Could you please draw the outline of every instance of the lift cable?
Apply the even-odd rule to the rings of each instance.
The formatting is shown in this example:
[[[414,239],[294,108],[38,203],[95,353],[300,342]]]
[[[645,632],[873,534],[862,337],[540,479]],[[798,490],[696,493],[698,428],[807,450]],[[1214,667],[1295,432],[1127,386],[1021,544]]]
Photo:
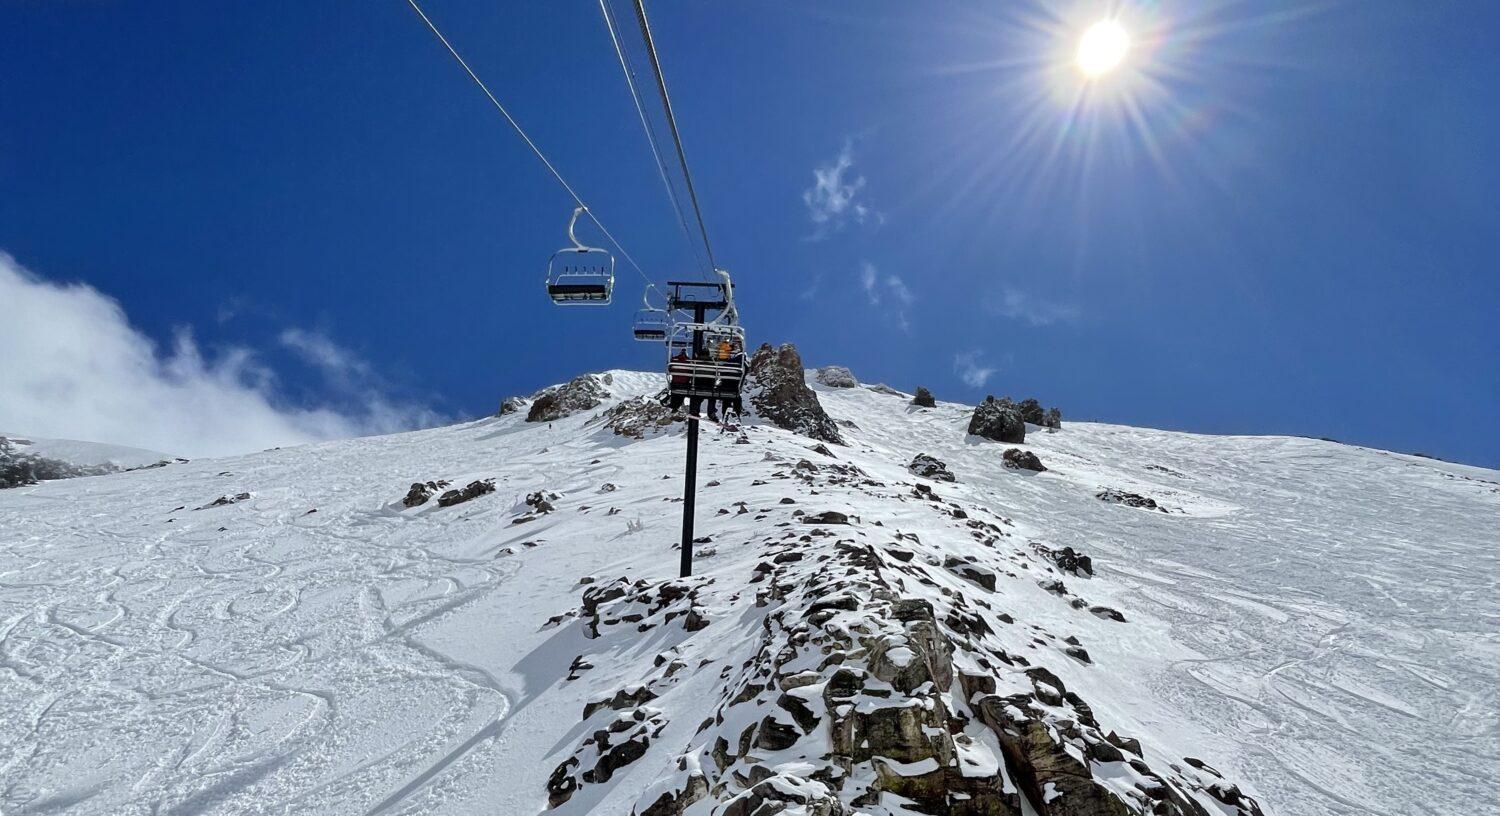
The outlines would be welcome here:
[[[710,265],[716,272],[718,268],[689,169],[679,130],[677,126],[661,66],[650,30],[642,0],[634,0],[634,7],[665,113],[666,119],[683,175]]]
[[[706,265],[711,273],[711,263],[706,260],[698,249],[698,242],[693,236],[688,223],[688,217],[677,194],[676,187],[670,179],[657,131],[646,111],[637,83],[635,71],[631,68],[624,44],[619,35],[617,22],[609,0],[599,0],[601,11],[618,57],[633,101],[638,113],[661,178],[667,191],[668,196],[693,255],[698,262]]]
[[[415,0],[406,0],[441,43],[488,98],[505,119],[568,194],[643,279],[648,287],[661,292],[620,242],[616,239],[525,131],[516,120],[473,70]]]

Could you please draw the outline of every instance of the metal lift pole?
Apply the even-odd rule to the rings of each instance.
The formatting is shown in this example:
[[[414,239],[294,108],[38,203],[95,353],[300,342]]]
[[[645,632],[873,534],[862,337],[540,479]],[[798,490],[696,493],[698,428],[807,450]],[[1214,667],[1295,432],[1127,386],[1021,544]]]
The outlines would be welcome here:
[[[684,486],[680,576],[686,578],[692,575],[696,478],[699,430],[700,421],[689,418],[687,432],[687,445]],[[692,357],[697,360],[703,349],[703,338],[701,330],[694,330],[692,344]],[[701,397],[691,397],[688,406],[690,417],[696,417],[700,415]],[[707,310],[702,306],[694,306],[695,322],[704,324]]]

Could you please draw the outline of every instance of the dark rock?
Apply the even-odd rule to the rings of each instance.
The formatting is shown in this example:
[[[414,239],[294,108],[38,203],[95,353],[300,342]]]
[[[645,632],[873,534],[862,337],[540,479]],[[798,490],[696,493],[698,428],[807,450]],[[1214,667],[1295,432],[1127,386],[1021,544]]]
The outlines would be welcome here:
[[[623,401],[605,411],[602,417],[603,425],[617,435],[635,439],[641,439],[655,436],[669,429],[678,418],[677,414],[657,399],[647,396],[638,396]]]
[[[1095,495],[1099,500],[1131,507],[1165,511],[1165,509],[1160,507],[1155,500],[1141,495],[1112,488],[1108,488]]]
[[[1104,606],[1092,606],[1089,611],[1093,614],[1101,618],[1118,622],[1127,622],[1122,613],[1112,608]]]
[[[606,708],[616,710],[638,707],[656,698],[658,696],[644,685],[633,690],[623,689],[617,691],[613,697],[594,701],[586,704],[582,718],[587,719],[597,711]]]
[[[1043,425],[1045,418],[1045,410],[1035,398],[1027,398],[1017,404],[1017,408],[1021,414],[1023,421],[1037,425]]]
[[[1048,428],[1052,430],[1057,430],[1062,428],[1061,412],[1057,407],[1047,409],[1044,420],[1040,424],[1044,427]]]
[[[926,387],[918,386],[911,404],[920,407],[932,408],[935,407],[935,400],[932,394]]]
[[[78,465],[66,461],[20,452],[16,445],[32,444],[29,440],[15,439],[0,436],[0,489],[31,485],[44,481],[111,474],[120,470],[117,466],[108,463],[93,465]],[[149,467],[162,466],[169,463],[164,461]]]
[[[1035,453],[1017,448],[1009,448],[1003,454],[1004,467],[1011,469],[1041,472],[1046,470]]]
[[[825,511],[820,513],[807,515],[803,518],[803,522],[808,524],[843,525],[849,524],[849,520],[847,515],[843,513],[835,511]]]
[[[222,496],[206,504],[194,509],[201,510],[212,508],[231,505],[251,498],[251,493],[240,493],[232,496]]]
[[[446,491],[438,498],[437,502],[440,507],[448,507],[471,500],[479,496],[494,492],[495,488],[493,479],[477,480],[461,489],[454,489]]]
[[[448,486],[450,482],[446,480],[433,481],[413,483],[402,501],[403,505],[408,508],[419,506],[425,503],[439,490]]]
[[[1032,542],[1031,546],[1034,551],[1051,561],[1060,571],[1082,577],[1094,575],[1091,558],[1075,551],[1072,547],[1052,548],[1038,542]]]
[[[1025,439],[1025,424],[1017,407],[1007,397],[999,400],[987,395],[985,401],[976,406],[968,427],[968,433],[992,440],[1010,443],[1023,443]]]
[[[502,402],[495,416],[503,416],[517,412],[528,405],[528,401],[524,398],[516,396],[506,397]]]
[[[601,378],[596,375],[586,374],[575,378],[566,384],[545,389],[534,397],[526,418],[526,422],[551,422],[598,406],[607,393],[600,384]]]
[[[916,456],[908,466],[908,470],[918,476],[936,481],[951,482],[956,481],[956,477],[948,469],[945,463],[925,453]]]
[[[840,388],[849,388],[858,387],[860,383],[847,367],[831,365],[817,369],[815,378],[818,383],[831,387]]]
[[[743,392],[749,410],[777,426],[825,442],[844,444],[835,422],[822,409],[815,392],[806,385],[801,359],[794,345],[786,343],[774,350],[769,344],[763,344],[750,359],[748,376]]]

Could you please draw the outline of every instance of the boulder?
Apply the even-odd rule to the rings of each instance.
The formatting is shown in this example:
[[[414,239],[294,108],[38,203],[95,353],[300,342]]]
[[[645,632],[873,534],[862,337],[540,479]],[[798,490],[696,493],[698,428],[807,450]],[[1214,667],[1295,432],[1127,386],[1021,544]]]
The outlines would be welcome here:
[[[932,394],[926,387],[918,386],[911,404],[920,407],[932,408],[935,407],[935,400]]]
[[[1016,405],[1024,421],[1036,425],[1044,425],[1046,414],[1045,410],[1035,398],[1026,398]]]
[[[1061,413],[1057,407],[1047,409],[1042,425],[1053,430],[1061,429],[1062,426]]]
[[[985,401],[976,406],[968,427],[968,433],[992,440],[1011,443],[1024,443],[1026,430],[1025,423],[1016,405],[1007,398],[997,399],[992,396],[987,396]]]
[[[494,492],[495,488],[493,479],[487,480],[477,480],[470,483],[462,489],[452,489],[445,492],[438,498],[437,502],[440,507],[448,507],[471,500],[479,496]]]
[[[435,480],[424,482],[412,483],[408,492],[402,502],[405,507],[410,508],[424,504],[439,490],[446,487],[450,484],[447,480]]]
[[[749,411],[777,426],[821,441],[844,444],[836,425],[823,409],[814,391],[806,385],[801,359],[794,345],[784,344],[774,349],[768,344],[763,344],[750,359],[748,377],[743,390]]]
[[[517,396],[511,396],[506,398],[502,401],[498,410],[495,416],[503,416],[517,412],[529,404],[525,398]]]
[[[1035,453],[1017,448],[1009,448],[1003,454],[1004,467],[1011,469],[1041,472],[1046,470]]]
[[[847,367],[830,365],[817,369],[815,378],[818,383],[835,388],[851,388],[858,387],[860,383]]]
[[[956,478],[948,469],[945,463],[927,454],[918,454],[908,466],[908,470],[915,475],[935,481],[955,482]]]
[[[1154,510],[1165,512],[1165,508],[1161,508],[1155,500],[1141,495],[1113,488],[1107,488],[1096,494],[1097,498],[1105,502],[1120,504],[1131,507]]]
[[[598,407],[607,395],[597,375],[587,374],[575,378],[566,384],[545,389],[535,396],[527,415],[526,422],[551,422],[584,411]]]

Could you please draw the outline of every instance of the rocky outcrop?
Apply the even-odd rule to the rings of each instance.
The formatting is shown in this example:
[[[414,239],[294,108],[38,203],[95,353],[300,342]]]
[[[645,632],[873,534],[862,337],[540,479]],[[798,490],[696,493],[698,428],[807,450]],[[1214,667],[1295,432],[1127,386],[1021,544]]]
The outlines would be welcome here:
[[[835,388],[852,388],[857,387],[861,384],[847,367],[832,365],[817,368],[815,379],[818,383]]]
[[[920,407],[932,408],[935,407],[935,400],[931,392],[926,388],[922,386],[918,386],[911,404]]]
[[[43,481],[101,475],[118,472],[119,468],[112,464],[78,465],[62,460],[19,452],[10,439],[0,436],[0,489],[36,484]]]
[[[971,558],[947,558],[941,566],[973,587],[919,598],[901,588],[937,577],[923,561],[888,554],[879,547],[841,538],[808,570],[795,542],[774,549],[751,576],[756,606],[765,610],[746,660],[715,649],[724,662],[719,696],[685,748],[638,798],[633,816],[681,816],[687,812],[731,816],[791,813],[839,816],[896,811],[971,816],[1019,816],[1028,809],[1044,816],[1260,816],[1259,806],[1203,763],[1157,767],[1145,762],[1139,742],[1103,728],[1089,704],[1052,671],[997,646],[981,597],[994,585],[995,573]],[[603,781],[643,755],[666,725],[658,704],[686,674],[681,639],[651,634],[676,618],[686,630],[701,581],[621,581],[587,587],[579,613],[585,636],[601,643],[635,628],[646,642],[677,644],[658,656],[649,676],[589,703],[581,742],[554,772],[547,791],[554,806],[571,798],[582,786]],[[1058,643],[1057,652],[1087,663],[1087,651],[1072,637]]]
[[[908,470],[915,475],[935,481],[954,482],[956,479],[944,462],[926,454],[918,454],[908,466]]]
[[[462,489],[450,489],[442,494],[437,501],[439,507],[448,507],[468,501],[478,497],[495,491],[494,479],[472,481]]]
[[[448,486],[450,482],[446,480],[435,480],[431,481],[414,483],[410,487],[408,492],[402,501],[403,506],[410,508],[424,504],[439,490]]]
[[[1024,443],[1026,430],[1025,422],[1019,409],[1008,397],[997,400],[994,396],[987,396],[985,400],[975,408],[968,427],[968,433],[992,440],[1010,443]]]
[[[505,398],[502,402],[495,416],[503,416],[515,413],[526,407],[530,404],[526,398],[515,396]]]
[[[843,444],[837,425],[823,409],[814,391],[806,385],[801,358],[793,344],[784,344],[775,349],[764,343],[753,355],[749,364],[749,375],[743,390],[747,410],[779,427],[822,441]]]
[[[548,388],[535,395],[526,419],[527,422],[549,422],[598,407],[608,393],[603,386],[599,375],[584,374],[565,384]]]
[[[1061,429],[1061,414],[1059,408],[1044,408],[1035,398],[1027,398],[1017,405],[1025,422],[1050,429]]]
[[[1009,448],[1002,455],[1004,467],[1011,469],[1041,472],[1046,470],[1034,452],[1015,448]]]
[[[1155,500],[1138,494],[1113,488],[1107,488],[1096,494],[1097,498],[1105,502],[1125,505],[1125,506],[1166,512],[1165,508],[1160,507]]]
[[[676,414],[655,397],[639,396],[623,401],[603,413],[602,425],[617,435],[635,439],[654,437],[668,430],[676,419]]]

